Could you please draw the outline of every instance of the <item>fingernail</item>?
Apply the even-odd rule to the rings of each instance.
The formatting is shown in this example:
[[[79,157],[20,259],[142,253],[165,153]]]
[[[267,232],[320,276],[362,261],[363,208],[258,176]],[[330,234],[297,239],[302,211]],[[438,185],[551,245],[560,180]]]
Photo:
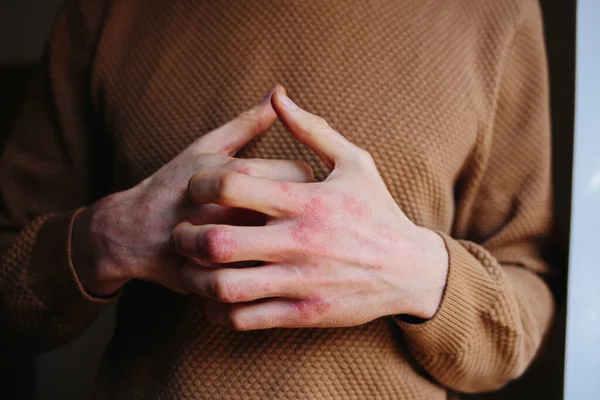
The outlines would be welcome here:
[[[294,111],[298,109],[299,108],[289,97],[282,93],[278,93],[279,98],[285,107],[289,109],[290,111]]]
[[[278,87],[274,88],[263,98],[262,103],[266,103],[270,102],[270,99],[273,94],[277,89],[277,88]]]
[[[286,94],[286,90],[285,87],[280,84],[277,84],[274,90],[277,92],[284,94]]]

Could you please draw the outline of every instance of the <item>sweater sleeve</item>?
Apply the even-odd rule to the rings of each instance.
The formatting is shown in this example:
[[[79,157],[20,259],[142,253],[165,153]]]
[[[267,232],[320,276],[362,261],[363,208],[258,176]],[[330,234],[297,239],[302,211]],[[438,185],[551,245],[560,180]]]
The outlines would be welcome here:
[[[79,3],[67,1],[58,13],[39,69],[22,112],[3,150],[0,160],[0,327],[0,353],[11,351],[37,351],[58,345],[81,333],[111,299],[94,299],[85,294],[76,276],[70,257],[71,227],[78,210],[90,203],[104,185],[98,181],[103,174],[91,155],[101,141],[93,120],[87,87],[93,41]]]
[[[552,272],[543,257],[551,228],[550,134],[547,71],[540,9],[536,1],[528,1],[513,38],[505,51],[498,86],[491,135],[471,162],[476,164],[470,169],[483,172],[463,179],[466,183],[457,192],[456,219],[453,235],[440,232],[449,254],[449,268],[445,291],[439,309],[433,318],[419,325],[396,319],[402,330],[412,356],[427,373],[442,385],[458,392],[479,392],[493,390],[520,376],[532,361],[550,324],[554,310],[553,297],[545,281]]]

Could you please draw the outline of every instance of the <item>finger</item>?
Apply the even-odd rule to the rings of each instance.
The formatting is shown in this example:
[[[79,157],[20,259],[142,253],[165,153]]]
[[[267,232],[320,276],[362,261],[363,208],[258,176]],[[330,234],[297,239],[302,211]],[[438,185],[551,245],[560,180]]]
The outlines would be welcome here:
[[[242,113],[236,118],[213,131],[201,137],[197,143],[200,151],[206,153],[218,153],[228,155],[233,155],[256,136],[265,131],[273,124],[277,117],[270,103],[270,98],[274,92],[286,92],[282,86],[277,85],[260,104]]]
[[[260,261],[271,262],[278,261],[290,251],[293,245],[286,240],[287,235],[282,235],[279,228],[274,226],[252,227],[244,227],[224,225],[203,225],[199,226],[193,225],[188,222],[182,222],[175,227],[171,234],[171,243],[176,252],[187,257],[196,257],[202,260],[207,260],[217,263],[229,263],[243,261]]]
[[[330,308],[329,304],[321,299],[298,299],[276,298],[238,304],[229,304],[207,299],[204,304],[204,311],[206,318],[212,321],[239,331],[275,328],[288,328],[315,327],[319,325]]]
[[[185,220],[194,225],[216,224],[242,226],[261,226],[266,224],[266,217],[264,214],[251,210],[239,208],[224,207],[216,204],[206,204],[199,206],[195,204],[186,203],[185,208],[182,212],[180,220]]]
[[[214,203],[222,206],[242,208],[257,211],[278,218],[292,214],[298,207],[299,200],[298,196],[301,191],[298,187],[299,183],[289,182],[279,182],[238,173],[231,171],[219,171],[215,172],[206,172],[195,174],[190,180],[188,186],[188,197],[194,204],[203,204]]]
[[[310,182],[314,181],[314,173],[312,167],[303,161],[291,160],[257,159],[232,159],[229,163],[229,169],[239,173],[272,180],[296,182]]]
[[[321,117],[310,113],[300,108],[288,97],[282,93],[274,93],[271,99],[272,106],[279,117],[296,139],[303,143],[313,151],[332,169],[337,165],[345,161],[349,161],[357,156],[361,156],[366,152],[350,142],[340,134],[330,127],[328,123]]]
[[[274,297],[293,297],[300,289],[297,280],[297,275],[291,269],[278,265],[272,264],[263,266],[243,268],[207,268],[189,263],[182,268],[181,277],[183,285],[189,292],[226,303],[233,303],[248,302],[260,299]]]

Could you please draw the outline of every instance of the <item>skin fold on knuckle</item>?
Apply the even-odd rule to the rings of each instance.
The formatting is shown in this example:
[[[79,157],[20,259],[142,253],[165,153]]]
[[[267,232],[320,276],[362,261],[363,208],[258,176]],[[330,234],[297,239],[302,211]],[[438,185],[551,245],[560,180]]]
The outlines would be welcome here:
[[[208,296],[220,302],[225,303],[232,303],[236,302],[238,297],[234,288],[231,282],[227,276],[227,274],[219,273],[215,273],[211,278],[208,284]]]
[[[332,128],[326,119],[320,116],[316,115],[312,115],[310,118],[309,125],[310,125],[310,129],[316,133],[320,133],[328,131]]]
[[[247,331],[258,328],[251,326],[249,322],[245,316],[240,312],[234,308],[227,313],[226,318],[226,324],[232,329],[240,332]]]
[[[190,163],[192,170],[196,173],[200,173],[205,171],[209,171],[213,169],[217,166],[223,163],[224,156],[219,154],[209,153],[202,153],[202,149],[198,148],[196,152],[190,155]]]
[[[221,263],[231,262],[236,249],[235,239],[233,233],[225,227],[213,227],[206,231],[202,238],[199,238],[197,245],[199,248],[199,253],[211,261]]]
[[[237,120],[242,124],[248,127],[252,132],[261,131],[266,128],[266,124],[261,116],[261,111],[260,106],[244,111],[238,115]]]
[[[294,319],[299,326],[315,326],[319,324],[325,315],[331,308],[331,304],[321,297],[315,295],[315,297],[303,300],[299,300],[291,303],[291,307],[293,311]]]

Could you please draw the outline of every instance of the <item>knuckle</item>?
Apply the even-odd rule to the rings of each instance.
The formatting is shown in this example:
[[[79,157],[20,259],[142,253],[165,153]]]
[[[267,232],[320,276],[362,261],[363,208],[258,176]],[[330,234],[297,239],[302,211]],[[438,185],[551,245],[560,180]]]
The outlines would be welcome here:
[[[214,153],[202,153],[202,148],[197,148],[197,154],[194,154],[191,164],[194,171],[206,171],[211,169],[215,166],[223,162],[223,155],[218,154]]]
[[[221,174],[218,180],[217,196],[220,200],[225,201],[232,199],[235,195],[237,191],[237,179],[236,172],[232,171],[226,171]]]
[[[354,153],[355,155],[355,159],[360,165],[365,166],[371,167],[375,165],[375,162],[371,154],[366,150],[357,146]]]
[[[203,174],[203,172],[195,172],[189,179],[188,184],[188,188],[192,186],[195,183],[202,178]]]
[[[314,130],[319,131],[329,130],[330,126],[326,119],[320,116],[314,116],[312,122],[312,126]]]
[[[220,263],[226,263],[231,261],[235,250],[234,246],[235,246],[233,235],[227,228],[219,227],[208,229],[205,234],[202,243],[199,243],[201,249],[201,253],[207,258],[212,261]]]
[[[179,224],[171,231],[170,238],[170,243],[174,250],[180,252],[184,250],[185,240],[184,241],[185,232],[185,228],[180,224]]]
[[[237,120],[242,123],[252,125],[256,125],[259,121],[258,114],[255,109],[250,109],[242,112],[238,115]]]
[[[194,194],[197,183],[199,182],[202,176],[202,172],[198,172],[193,175],[192,175],[188,181],[187,192],[190,196]]]
[[[246,331],[250,330],[250,326],[242,315],[234,310],[232,310],[228,315],[228,324],[233,330],[240,331]]]
[[[248,175],[252,175],[254,169],[251,162],[250,161],[234,160],[231,164],[231,170],[238,173]]]
[[[303,161],[297,161],[297,166],[301,172],[304,178],[305,183],[306,182],[310,182],[314,181],[314,173],[313,169],[307,162]]]
[[[226,303],[230,303],[235,302],[235,294],[232,290],[231,284],[228,279],[224,275],[220,274],[216,274],[214,278],[210,282],[208,286],[209,296],[221,302]]]
[[[243,112],[239,114],[237,118],[238,122],[246,126],[252,130],[256,129],[261,130],[264,128],[263,123],[260,117],[260,112],[256,108],[252,108]]]

